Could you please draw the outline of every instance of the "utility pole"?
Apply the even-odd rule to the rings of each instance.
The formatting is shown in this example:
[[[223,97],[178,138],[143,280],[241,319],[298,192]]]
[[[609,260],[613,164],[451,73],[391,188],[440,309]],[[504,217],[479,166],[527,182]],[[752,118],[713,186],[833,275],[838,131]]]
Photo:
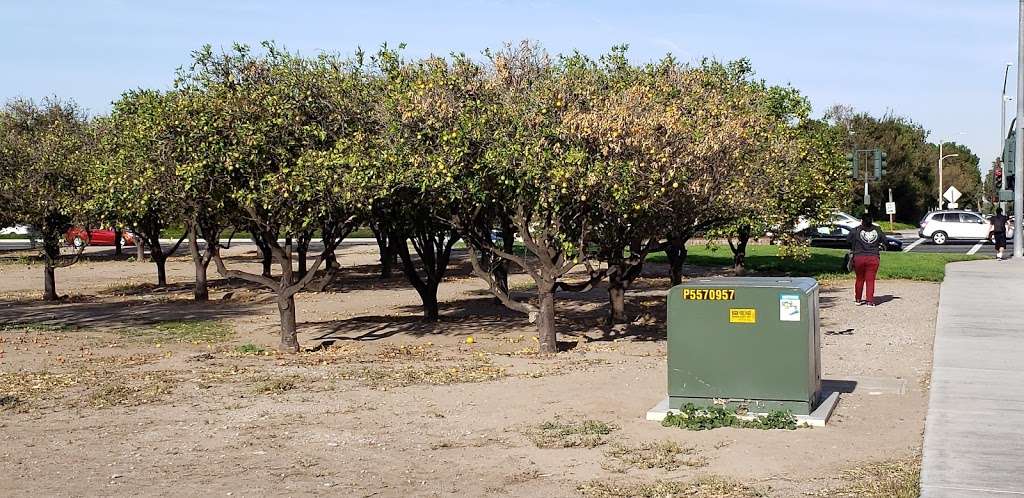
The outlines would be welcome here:
[[[1006,93],[1006,89],[1008,77],[1008,72],[1013,63],[1005,63],[1004,80],[1001,99],[1001,134],[999,144],[1001,150],[1005,147],[1006,133],[1006,125],[1005,121],[1006,109],[1006,102],[1011,99]],[[1007,184],[1005,166],[1000,158],[999,165],[1002,170],[1000,190],[1006,190]],[[1006,215],[1006,201],[1000,201],[999,206]]]
[[[1024,0],[1019,0],[1018,32],[1017,99],[1016,143],[1015,167],[1024,167],[1024,71],[1019,70],[1024,64]],[[1024,247],[1022,247],[1022,234],[1022,218],[1024,218],[1024,181],[1016,178],[1014,188],[1014,216],[1013,254],[1014,258],[1024,258]]]

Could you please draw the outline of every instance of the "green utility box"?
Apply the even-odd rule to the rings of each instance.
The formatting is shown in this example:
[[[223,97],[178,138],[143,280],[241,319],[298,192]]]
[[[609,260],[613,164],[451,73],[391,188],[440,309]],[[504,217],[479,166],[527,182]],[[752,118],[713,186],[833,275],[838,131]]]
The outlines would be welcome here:
[[[819,285],[812,278],[736,277],[697,279],[672,288],[667,301],[669,409],[678,409],[688,403],[705,406],[716,404],[757,414],[785,408],[795,414],[808,414],[818,405],[821,388],[820,374]]]

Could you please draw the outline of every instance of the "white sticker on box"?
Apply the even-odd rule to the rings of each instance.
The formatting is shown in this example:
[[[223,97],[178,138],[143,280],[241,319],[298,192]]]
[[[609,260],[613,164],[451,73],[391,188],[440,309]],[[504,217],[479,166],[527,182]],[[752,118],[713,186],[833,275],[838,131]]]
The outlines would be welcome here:
[[[799,322],[801,319],[801,309],[800,296],[793,294],[779,294],[779,301],[780,321],[792,321]]]

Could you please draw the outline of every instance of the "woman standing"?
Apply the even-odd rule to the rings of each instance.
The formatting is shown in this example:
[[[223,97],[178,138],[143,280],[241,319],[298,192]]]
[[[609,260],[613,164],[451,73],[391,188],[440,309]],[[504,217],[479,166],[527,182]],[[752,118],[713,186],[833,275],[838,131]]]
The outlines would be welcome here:
[[[863,304],[875,307],[874,296],[875,279],[880,262],[880,250],[885,241],[885,235],[879,227],[873,224],[873,218],[868,212],[861,217],[861,225],[851,230],[848,236],[848,240],[851,245],[854,270],[856,275],[855,292],[855,298],[858,305]]]

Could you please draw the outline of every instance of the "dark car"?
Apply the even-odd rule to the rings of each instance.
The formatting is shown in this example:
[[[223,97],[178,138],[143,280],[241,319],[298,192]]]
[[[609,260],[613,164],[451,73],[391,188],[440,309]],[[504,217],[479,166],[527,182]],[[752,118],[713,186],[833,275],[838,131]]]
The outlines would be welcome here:
[[[839,225],[826,225],[822,226],[812,226],[798,233],[799,235],[807,239],[810,245],[816,247],[838,248],[847,249],[851,246],[847,240],[850,230],[848,227]],[[891,236],[885,236],[885,244],[881,247],[887,251],[902,251],[903,243],[901,239]]]

